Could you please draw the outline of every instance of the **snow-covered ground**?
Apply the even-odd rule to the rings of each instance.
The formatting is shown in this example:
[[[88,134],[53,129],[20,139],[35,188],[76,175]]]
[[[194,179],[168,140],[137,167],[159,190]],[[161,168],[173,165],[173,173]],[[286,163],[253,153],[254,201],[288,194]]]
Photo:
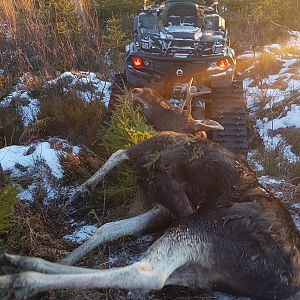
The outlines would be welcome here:
[[[67,196],[74,191],[72,187],[61,186],[60,182],[63,177],[63,169],[60,163],[59,157],[71,154],[75,156],[79,154],[80,150],[79,146],[73,146],[64,140],[56,138],[50,138],[46,141],[42,141],[34,143],[28,146],[9,146],[0,149],[0,164],[4,172],[7,172],[12,181],[18,184],[20,191],[18,195],[19,199],[30,202],[34,200],[34,196],[38,189],[42,189],[44,191],[45,197],[44,201],[47,202],[62,196]],[[27,185],[23,185],[25,181]]]
[[[289,40],[285,43],[281,45],[277,44],[268,45],[255,52],[244,54],[238,57],[238,60],[252,59],[253,63],[244,71],[251,75],[244,80],[244,88],[246,92],[247,105],[250,111],[252,118],[256,120],[256,127],[262,139],[267,150],[274,149],[282,142],[286,143],[282,135],[277,133],[279,129],[294,128],[300,128],[300,32],[291,31]],[[274,59],[269,62],[269,64],[273,63],[279,66],[277,74],[273,74],[263,77],[259,72],[255,73],[255,66],[261,58],[263,60],[266,53]],[[291,145],[286,144],[284,148],[284,153],[287,159],[292,162],[300,160],[292,151]],[[265,66],[268,67],[272,68],[272,66]]]
[[[42,88],[46,93],[47,89],[55,87],[60,90],[66,95],[69,93],[74,93],[84,101],[88,102],[101,100],[107,108],[109,102],[110,94],[110,90],[111,83],[99,79],[95,73],[89,72],[66,72],[55,78],[44,83]],[[22,76],[17,84],[9,95],[0,101],[0,107],[7,107],[12,104],[13,100],[16,103],[18,112],[22,119],[24,127],[35,121],[39,112],[40,99],[37,99],[31,96],[31,91],[26,88],[26,80],[31,80]],[[27,76],[31,77],[28,73]]]

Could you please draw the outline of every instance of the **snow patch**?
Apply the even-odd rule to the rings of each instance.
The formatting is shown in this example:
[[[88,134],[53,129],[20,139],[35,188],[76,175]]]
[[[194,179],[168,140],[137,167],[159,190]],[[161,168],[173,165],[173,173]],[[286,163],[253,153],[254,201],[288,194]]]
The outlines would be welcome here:
[[[278,50],[284,50],[285,48],[278,44],[266,45],[259,54],[255,53],[246,53],[238,57],[242,59],[252,57],[253,54],[258,56],[263,52],[273,53],[281,67],[278,73],[270,75],[265,78],[260,79],[260,84],[254,85],[253,77],[244,79],[243,85],[246,92],[246,97],[247,105],[250,111],[250,115],[256,120],[256,127],[263,141],[264,145],[267,150],[273,150],[277,147],[283,145],[283,155],[292,163],[300,160],[292,151],[290,145],[284,145],[282,136],[278,134],[274,136],[274,131],[279,129],[290,128],[300,128],[300,104],[297,102],[288,106],[281,103],[296,92],[300,92],[300,79],[294,76],[300,72],[300,67],[295,67],[300,61],[300,51],[298,55],[287,55],[283,56]],[[261,100],[267,101],[263,109],[272,111],[275,106],[282,105],[282,112],[276,118],[270,119],[266,117],[257,118],[257,110],[261,108]],[[300,32],[293,31],[287,44],[289,46],[293,46],[300,50],[300,36]]]
[[[63,90],[66,94],[74,90],[77,95],[84,101],[89,102],[95,101],[101,99],[106,107],[108,107],[110,96],[110,90],[111,83],[104,81],[100,80],[95,73],[91,72],[78,72],[74,73],[70,72],[65,72],[55,79],[47,82],[48,85],[58,85],[63,87]]]
[[[28,183],[25,187],[19,186],[19,192],[18,197],[20,200],[32,202],[35,197],[35,193],[41,189],[45,195],[44,199],[45,203],[63,196],[70,196],[74,191],[74,187],[61,186],[60,182],[63,177],[63,170],[60,162],[59,157],[67,154],[66,150],[71,150],[72,155],[78,155],[80,151],[80,147],[70,145],[64,140],[55,138],[40,142],[26,146],[13,146],[5,147],[0,149],[0,165],[5,172],[8,172],[10,177],[18,182],[20,178],[25,178]]]
[[[88,239],[88,238],[94,234],[97,229],[98,228],[94,225],[84,225],[79,228],[76,229],[73,233],[69,235],[65,235],[64,238],[65,239],[75,243],[81,243]]]
[[[39,112],[39,100],[32,97],[30,95],[28,91],[20,90],[22,91],[15,91],[6,97],[1,101],[0,102],[0,108],[6,108],[13,104],[12,103],[14,100],[17,110],[18,114],[21,116],[24,127],[29,125],[37,119],[37,116]]]
[[[52,80],[48,81],[44,84],[44,88],[46,91],[48,86],[58,85],[63,91],[66,94],[73,92],[81,99],[86,102],[98,101],[102,101],[105,106],[108,107],[110,96],[110,89],[111,83],[99,79],[95,73],[89,72],[80,72],[74,73],[70,72],[66,72]],[[26,89],[25,84],[25,76],[31,76],[27,74],[20,78],[18,84],[14,87],[12,92],[6,97],[0,101],[0,108],[6,108],[12,105],[15,105],[18,113],[22,119],[24,127],[27,127],[36,120],[39,112],[40,100],[31,96],[31,92]],[[0,70],[0,76],[1,74],[1,69]]]
[[[259,183],[263,185],[263,186],[270,185],[277,185],[281,184],[285,182],[284,180],[276,179],[269,176],[262,176],[258,178]]]
[[[63,172],[59,162],[58,152],[52,148],[48,142],[42,142],[32,146],[11,146],[0,149],[0,163],[4,171],[9,171],[13,177],[21,176],[23,169],[33,168],[37,161],[43,161],[50,169],[53,176],[59,179],[63,178]],[[32,149],[32,152],[28,150]]]

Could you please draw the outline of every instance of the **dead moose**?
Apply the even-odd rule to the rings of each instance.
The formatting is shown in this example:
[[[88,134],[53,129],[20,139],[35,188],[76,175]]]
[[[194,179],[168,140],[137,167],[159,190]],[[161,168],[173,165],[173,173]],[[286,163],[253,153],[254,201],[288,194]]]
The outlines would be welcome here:
[[[141,188],[153,207],[150,211],[132,218],[106,224],[99,228],[91,238],[58,263],[52,263],[38,258],[24,257],[6,254],[4,258],[7,263],[18,267],[23,272],[16,274],[4,275],[0,277],[0,296],[21,299],[49,289],[68,288],[114,288],[131,289],[145,292],[162,288],[167,285],[174,285],[224,291],[237,295],[248,296],[254,299],[286,299],[299,291],[300,283],[300,245],[299,234],[288,211],[273,195],[260,186],[254,173],[243,158],[200,136],[190,136],[186,133],[162,132],[155,136],[138,144],[130,149],[116,151],[94,176],[82,184],[70,202],[89,195],[95,187],[112,168],[126,160],[131,160],[138,172]],[[146,252],[140,260],[126,267],[99,270],[70,266],[99,245],[126,235],[134,235],[156,230],[162,226],[167,226],[167,230]],[[147,103],[144,97],[143,111],[156,107],[157,103]],[[189,125],[199,123],[186,116]],[[216,129],[217,123],[212,122],[212,127]]]

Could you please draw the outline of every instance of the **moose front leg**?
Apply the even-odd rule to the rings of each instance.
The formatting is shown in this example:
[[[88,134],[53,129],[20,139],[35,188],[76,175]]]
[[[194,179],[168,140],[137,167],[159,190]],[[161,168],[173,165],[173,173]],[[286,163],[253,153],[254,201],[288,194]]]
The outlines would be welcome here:
[[[85,182],[78,187],[75,192],[66,203],[65,205],[65,209],[68,210],[68,208],[74,204],[79,202],[88,198],[94,190],[98,183],[102,181],[105,175],[109,173],[112,169],[119,165],[124,161],[129,159],[128,155],[126,150],[118,150],[110,156],[110,157],[100,169],[90,178]]]

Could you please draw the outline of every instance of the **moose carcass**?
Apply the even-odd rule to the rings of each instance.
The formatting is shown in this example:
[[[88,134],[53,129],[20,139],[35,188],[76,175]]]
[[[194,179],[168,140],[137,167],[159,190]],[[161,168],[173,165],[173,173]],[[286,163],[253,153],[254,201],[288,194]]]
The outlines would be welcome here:
[[[298,291],[300,284],[300,273],[299,234],[288,212],[277,199],[258,184],[254,173],[250,170],[245,161],[220,146],[207,140],[173,132],[163,132],[123,152],[123,157],[132,160],[138,170],[142,188],[148,195],[150,201],[166,208],[177,221],[150,247],[141,260],[127,267],[104,270],[96,270],[66,266],[47,262],[39,259],[6,255],[6,259],[26,272],[0,277],[0,286],[2,290],[19,298],[49,289],[64,288],[118,288],[144,290],[159,289],[166,285],[196,286],[201,288],[225,291],[235,294],[252,297],[256,299],[285,299]],[[147,215],[153,224],[155,217],[155,209]],[[156,211],[156,215],[160,221],[163,214]],[[114,232],[107,230],[106,235]]]
[[[144,291],[161,288],[166,285],[179,285],[224,291],[257,299],[284,299],[298,292],[300,285],[300,273],[299,234],[287,210],[274,196],[260,186],[255,176],[243,158],[200,136],[190,136],[184,133],[162,132],[130,149],[117,151],[99,171],[79,188],[72,201],[90,193],[108,171],[125,160],[131,160],[138,171],[141,187],[154,208],[148,212],[134,218],[106,224],[97,230],[95,235],[58,264],[35,258],[5,255],[4,261],[18,267],[23,273],[0,276],[0,294],[2,298],[12,296],[21,299],[49,289],[64,288],[120,288]],[[162,225],[167,226],[167,231],[153,244],[139,261],[127,267],[107,270],[98,270],[66,266],[74,263],[98,245],[125,235],[139,234],[149,230],[154,230]],[[148,118],[153,121],[155,114],[163,105],[161,101],[153,101],[158,98],[149,93],[151,97],[143,97],[140,103]],[[197,124],[190,117],[185,115],[188,124]],[[135,96],[142,91],[137,90]],[[166,121],[167,127],[171,124]],[[151,103],[147,105],[146,99]],[[213,127],[218,126],[212,122]],[[166,107],[169,114],[170,109]]]

